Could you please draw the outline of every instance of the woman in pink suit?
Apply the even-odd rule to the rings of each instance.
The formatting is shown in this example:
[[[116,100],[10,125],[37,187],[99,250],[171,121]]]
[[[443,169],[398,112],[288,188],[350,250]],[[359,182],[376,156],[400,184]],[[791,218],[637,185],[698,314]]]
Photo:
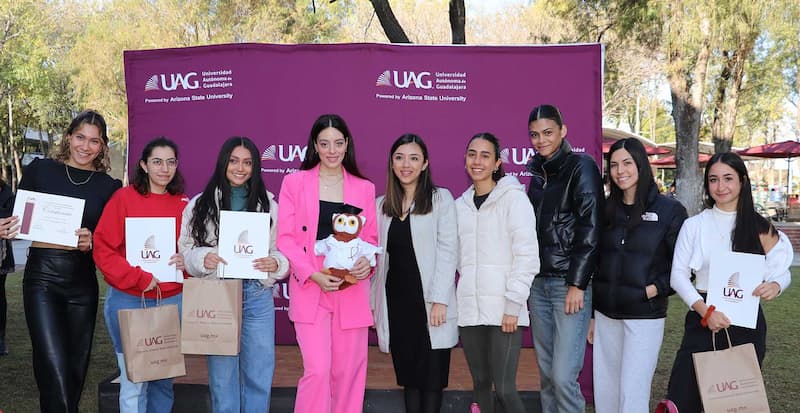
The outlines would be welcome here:
[[[368,327],[373,325],[369,302],[370,285],[367,279],[373,271],[366,258],[360,258],[350,272],[359,280],[355,285],[339,290],[343,281],[335,276],[321,273],[323,257],[314,255],[314,243],[332,233],[332,214],[345,204],[353,205],[363,210],[361,214],[366,220],[359,236],[365,241],[377,246],[377,234],[374,185],[360,174],[356,165],[354,144],[350,133],[343,119],[337,115],[323,115],[316,120],[311,130],[306,155],[299,172],[286,176],[281,187],[277,246],[289,259],[291,265],[289,317],[294,323],[298,343],[303,357],[304,373],[298,385],[294,412],[331,413],[361,412],[366,379]]]

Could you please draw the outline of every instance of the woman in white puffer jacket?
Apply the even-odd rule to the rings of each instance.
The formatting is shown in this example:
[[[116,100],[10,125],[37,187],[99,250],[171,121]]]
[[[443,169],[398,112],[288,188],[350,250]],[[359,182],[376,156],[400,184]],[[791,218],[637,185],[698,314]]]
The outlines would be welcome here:
[[[497,137],[489,133],[480,133],[470,140],[465,159],[466,169],[473,183],[456,201],[459,244],[458,269],[460,276],[457,288],[458,325],[464,351],[473,380],[473,398],[479,405],[482,412],[494,412],[493,384],[504,412],[525,412],[516,387],[516,375],[521,345],[520,326],[528,326],[530,322],[526,305],[531,285],[540,265],[537,238],[535,230],[535,214],[522,185],[514,176],[504,176]]]

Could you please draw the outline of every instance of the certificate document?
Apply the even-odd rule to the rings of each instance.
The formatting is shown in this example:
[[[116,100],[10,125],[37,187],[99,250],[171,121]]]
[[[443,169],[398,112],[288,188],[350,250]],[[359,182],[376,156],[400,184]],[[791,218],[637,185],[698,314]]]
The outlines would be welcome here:
[[[82,199],[24,190],[19,189],[17,193],[13,210],[13,215],[20,217],[20,227],[16,238],[61,245],[73,247],[77,247],[78,237],[74,232],[81,227],[85,201]]]
[[[126,258],[131,266],[137,266],[152,274],[161,282],[183,282],[183,276],[182,271],[176,269],[175,265],[168,264],[170,257],[176,253],[176,219],[172,217],[147,217],[135,218],[131,217],[125,219],[125,234]]]
[[[266,279],[268,274],[253,268],[253,259],[267,257],[269,253],[270,237],[270,217],[268,213],[256,212],[220,211],[218,255],[226,261],[228,265],[220,264],[219,276],[223,278]]]
[[[708,291],[706,303],[715,306],[717,310],[722,311],[731,321],[732,325],[755,329],[760,297],[751,295],[755,288],[763,281],[766,274],[766,260],[764,255],[732,252],[714,254],[710,259]]]

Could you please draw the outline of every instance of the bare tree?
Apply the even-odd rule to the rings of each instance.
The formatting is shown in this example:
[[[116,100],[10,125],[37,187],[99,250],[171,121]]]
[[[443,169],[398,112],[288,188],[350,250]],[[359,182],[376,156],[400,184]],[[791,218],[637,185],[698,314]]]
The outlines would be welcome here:
[[[412,43],[409,39],[393,12],[388,0],[370,0],[377,15],[385,34],[391,43]],[[449,19],[451,27],[452,39],[452,44],[466,44],[465,28],[466,14],[464,0],[449,0]]]

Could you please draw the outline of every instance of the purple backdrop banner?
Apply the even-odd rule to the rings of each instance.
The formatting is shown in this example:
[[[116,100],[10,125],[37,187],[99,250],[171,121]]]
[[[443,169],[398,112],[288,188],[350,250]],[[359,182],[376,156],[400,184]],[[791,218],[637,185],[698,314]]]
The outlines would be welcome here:
[[[342,114],[352,132],[360,169],[375,183],[378,194],[384,192],[390,144],[403,133],[417,133],[428,143],[433,179],[458,197],[469,184],[464,168],[464,154],[468,138],[479,132],[491,132],[500,138],[505,172],[519,176],[522,183],[529,183],[523,166],[533,151],[528,138],[527,117],[533,107],[547,102],[560,108],[568,128],[568,139],[576,151],[588,153],[599,161],[601,156],[602,80],[603,50],[600,44],[556,46],[432,46],[365,44],[301,45],[233,44],[174,49],[125,51],[124,59],[129,118],[129,171],[133,169],[145,143],[156,136],[166,136],[177,142],[181,151],[180,169],[187,181],[187,193],[191,196],[201,191],[212,172],[221,142],[233,135],[249,136],[262,150],[262,174],[269,190],[277,195],[283,175],[297,169],[305,152],[311,123],[322,113]],[[294,343],[294,333],[287,318],[288,293],[285,283],[275,287],[277,344]]]

